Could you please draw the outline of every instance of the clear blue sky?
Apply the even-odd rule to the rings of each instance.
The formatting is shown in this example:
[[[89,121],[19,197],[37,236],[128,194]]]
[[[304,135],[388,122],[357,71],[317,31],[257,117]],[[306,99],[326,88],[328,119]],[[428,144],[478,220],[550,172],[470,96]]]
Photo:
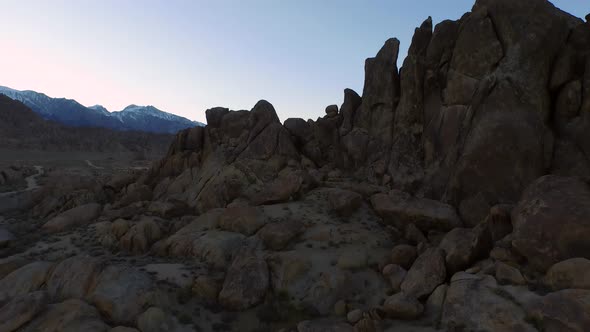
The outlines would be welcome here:
[[[273,103],[282,120],[291,117],[315,118],[322,115],[326,104],[342,104],[343,88],[351,88],[361,94],[364,76],[364,59],[375,55],[386,39],[396,36],[401,42],[400,56],[405,55],[414,29],[428,16],[432,16],[435,24],[444,19],[457,19],[471,8],[474,1],[409,0],[178,0],[0,0],[1,11],[0,28],[3,33],[0,67],[0,85],[43,92],[51,96],[73,98],[86,105],[102,104],[112,111],[120,110],[129,104],[153,105],[163,110],[201,121],[205,120],[204,110],[211,107],[223,106],[235,109],[249,109],[261,98]],[[553,1],[558,7],[583,18],[590,10],[590,1],[574,0]]]

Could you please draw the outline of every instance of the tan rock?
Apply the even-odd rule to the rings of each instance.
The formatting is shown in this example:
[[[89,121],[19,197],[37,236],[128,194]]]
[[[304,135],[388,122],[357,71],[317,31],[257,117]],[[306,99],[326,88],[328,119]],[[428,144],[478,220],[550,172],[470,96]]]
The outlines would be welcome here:
[[[387,298],[383,306],[383,309],[386,313],[389,318],[396,319],[412,320],[417,318],[422,315],[424,308],[423,306],[415,297],[408,295],[402,291]]]
[[[417,251],[415,247],[410,245],[401,244],[394,247],[391,252],[391,263],[399,265],[405,269],[409,269],[414,262],[417,256]]]
[[[55,264],[47,262],[33,262],[17,269],[6,276],[0,281],[0,303],[2,303],[17,296],[26,294],[30,292],[38,290],[44,284],[49,273]]]
[[[150,307],[143,313],[138,317],[137,322],[137,326],[141,332],[156,332],[175,331],[175,324],[174,320],[161,309],[157,307]]]
[[[513,231],[513,228],[511,220],[511,211],[515,207],[511,205],[502,204],[496,205],[491,208],[489,213],[486,218],[485,223],[489,229],[492,240],[494,242],[498,241]]]
[[[265,187],[261,193],[254,197],[253,202],[256,205],[270,204],[284,202],[289,200],[300,191],[304,181],[303,175],[299,172],[287,172],[289,173],[282,174],[271,183]]]
[[[297,220],[289,219],[288,220],[268,223],[258,232],[257,236],[261,238],[265,246],[273,250],[279,250],[283,249],[295,238],[304,231],[304,225]]]
[[[195,279],[192,288],[192,292],[196,297],[212,303],[216,302],[220,291],[221,291],[222,281],[207,275],[201,275]]]
[[[521,285],[525,285],[526,282],[520,271],[516,268],[505,263],[501,262],[496,262],[496,271],[495,275],[499,283],[504,284]]]
[[[230,264],[232,258],[237,252],[245,239],[244,235],[237,233],[222,231],[209,231],[201,236],[197,236],[192,242],[191,254],[215,268],[227,268]]]
[[[582,289],[586,289],[590,290],[590,260],[583,258],[572,258],[553,265],[547,272],[545,276],[544,281],[552,290],[560,290],[569,288]]]
[[[429,322],[433,326],[438,326],[440,322],[441,317],[445,298],[448,287],[448,285],[444,284],[439,286],[438,286],[428,298],[425,304],[424,309],[424,315],[423,319]]]
[[[328,192],[328,201],[332,209],[339,215],[343,217],[347,217],[351,215],[361,206],[362,202],[362,196],[355,192],[347,190],[341,189],[333,189]]]
[[[358,322],[363,316],[363,311],[359,309],[355,309],[347,313],[347,320],[352,324],[354,324]]]
[[[267,264],[264,259],[257,254],[254,250],[243,248],[234,260],[228,271],[219,296],[219,301],[224,307],[234,310],[243,310],[251,307],[261,302],[264,298],[269,287],[269,270]]]
[[[376,212],[383,218],[385,222],[397,227],[402,226],[406,224],[413,223],[422,231],[437,230],[448,231],[456,227],[461,227],[461,222],[455,210],[452,206],[433,200],[416,198],[402,192],[397,191],[393,191],[388,194],[376,194],[371,197],[371,203]]]
[[[105,268],[97,277],[94,288],[91,291],[88,296],[89,301],[95,305],[107,318],[115,323],[122,324],[129,324],[134,323],[137,316],[142,312],[143,308],[152,301],[153,291],[153,285],[150,277],[146,274],[132,268],[112,265]]]
[[[27,323],[42,311],[43,311],[49,299],[46,292],[40,291],[17,296],[9,302],[0,307],[0,331],[7,332],[15,331],[20,327]]]
[[[26,259],[19,256],[11,256],[4,258],[0,259],[0,280],[15,270],[21,267],[30,263],[30,261]]]
[[[271,277],[272,290],[285,290],[289,287],[294,285],[302,277],[306,275],[312,267],[312,264],[309,257],[304,253],[297,251],[286,251],[273,254],[268,257],[267,261],[269,265]]]
[[[112,233],[119,239],[120,238],[128,231],[131,226],[131,225],[130,221],[123,219],[120,219],[120,218],[112,222],[111,229]]]
[[[428,243],[428,240],[420,230],[413,224],[408,224],[406,227],[404,236],[409,242],[413,244],[418,245],[425,243]]]
[[[483,223],[472,229],[466,228],[455,228],[445,235],[439,246],[445,253],[445,259],[447,271],[450,275],[465,269],[479,259],[487,257],[492,245],[491,237],[487,228]]]
[[[153,243],[162,238],[162,231],[158,223],[158,219],[151,217],[142,217],[140,221],[131,227],[120,240],[120,247],[123,249],[135,254],[142,254],[149,250],[149,249]]]
[[[512,212],[512,219],[514,226],[513,239],[512,244],[517,251],[528,259],[530,263],[540,271],[545,272],[551,265],[570,258],[581,257],[590,259],[590,219],[586,217],[590,214],[590,186],[581,180],[573,178],[549,175],[540,178],[527,188],[518,204]]]
[[[437,248],[431,248],[426,250],[423,254],[418,257],[410,269],[401,285],[401,290],[408,295],[419,299],[428,296],[434,289],[445,281],[446,273],[443,251]]]
[[[192,210],[187,204],[182,201],[178,200],[171,199],[166,201],[155,201],[151,202],[148,208],[148,212],[152,215],[167,219],[170,219],[180,217],[191,214]]]
[[[79,206],[64,212],[50,220],[42,226],[44,229],[51,233],[60,232],[70,228],[89,223],[95,220],[100,214],[102,207],[100,204],[92,203]]]
[[[92,306],[81,300],[75,299],[71,299],[60,303],[50,305],[47,310],[33,320],[22,330],[23,332],[46,331],[56,331],[72,332],[76,331],[95,332],[105,332],[110,330],[110,327],[102,321],[99,312]]]
[[[590,325],[590,290],[572,289],[568,289],[547,294],[539,300],[531,303],[527,309],[529,316],[529,320],[535,321],[536,326],[542,327],[546,331],[564,331],[587,332]]]
[[[441,327],[452,331],[460,329],[469,331],[473,330],[486,331],[528,331],[532,332],[537,330],[526,320],[526,313],[522,307],[513,301],[513,297],[505,290],[500,287],[492,276],[480,276],[459,272],[454,275],[448,288],[444,302],[441,323]]]
[[[234,207],[229,207],[220,215],[218,223],[219,227],[224,230],[243,234],[248,236],[253,234],[266,224],[267,221],[265,216],[258,208],[249,206],[238,206]]]
[[[384,277],[388,280],[394,292],[399,292],[401,289],[401,285],[405,278],[407,274],[406,270],[400,266],[395,264],[390,264],[384,267],[383,272]]]
[[[203,214],[193,219],[189,224],[184,226],[171,236],[157,243],[155,250],[158,254],[164,256],[169,255],[177,257],[195,256],[201,258],[205,256],[203,253],[197,252],[193,252],[193,242],[203,236],[205,232],[217,227],[218,219],[223,210],[221,209],[214,209]],[[237,237],[243,238],[242,234],[236,234]]]
[[[55,301],[62,301],[71,298],[84,299],[86,296],[92,283],[102,267],[101,261],[89,256],[75,256],[66,259],[58,263],[48,277],[47,282],[47,290],[51,298]]]
[[[326,107],[325,112],[328,118],[329,117],[334,117],[338,115],[338,106],[336,105],[330,105]]]

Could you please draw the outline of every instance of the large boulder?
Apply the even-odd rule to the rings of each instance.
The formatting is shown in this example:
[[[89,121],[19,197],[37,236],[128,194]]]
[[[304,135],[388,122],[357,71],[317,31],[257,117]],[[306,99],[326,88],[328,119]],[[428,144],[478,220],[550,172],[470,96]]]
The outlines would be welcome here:
[[[590,186],[581,180],[576,178],[548,175],[539,179],[529,186],[522,196],[521,200],[512,212],[512,219],[514,227],[512,246],[522,255],[527,258],[530,264],[539,270],[544,271],[555,263],[571,258],[579,257],[590,258],[590,217]]]
[[[47,222],[43,225],[43,229],[53,233],[63,231],[73,227],[92,222],[99,216],[102,210],[102,205],[95,203],[91,203],[76,207],[60,214]]]
[[[455,210],[452,206],[434,200],[417,198],[403,192],[394,190],[387,194],[378,193],[371,197],[371,202],[374,209],[384,220],[384,222],[398,226],[405,227],[406,224],[413,223],[421,230],[427,232],[431,230],[435,230],[448,231],[456,227],[461,227],[461,222]]]
[[[391,263],[399,265],[405,269],[409,269],[417,257],[417,251],[416,247],[409,245],[405,244],[401,244],[394,247],[391,252]]]
[[[45,331],[68,331],[106,332],[110,330],[110,327],[102,321],[100,314],[96,308],[79,299],[71,299],[48,306],[47,310],[36,317],[20,331],[26,332]]]
[[[121,238],[119,242],[122,249],[135,254],[141,254],[146,252],[150,247],[154,243],[162,237],[162,231],[157,218],[149,217],[142,217],[139,221],[129,228]]]
[[[568,289],[548,294],[537,301],[534,301],[527,306],[527,310],[531,321],[537,326],[541,328],[545,331],[562,331],[583,332],[587,331],[590,324],[590,290]]]
[[[54,266],[54,263],[44,262],[33,262],[17,269],[6,276],[0,281],[0,304],[16,296],[23,295],[33,291],[39,290],[45,283],[48,275]]]
[[[0,280],[15,270],[21,267],[30,263],[30,261],[29,260],[22,257],[18,256],[15,255],[0,259]]]
[[[166,313],[161,309],[157,307],[150,307],[143,313],[138,317],[137,322],[137,326],[141,332],[181,332],[180,326],[178,326],[178,323],[174,320],[172,316]]]
[[[512,297],[508,291],[502,289],[490,275],[478,276],[460,272],[453,276],[444,301],[441,323],[442,327],[452,331],[515,331],[528,331],[532,332],[537,330],[526,320],[527,314],[520,305],[514,302]]]
[[[98,259],[87,256],[75,256],[66,259],[57,264],[49,276],[46,282],[48,292],[52,299],[56,301],[60,301],[71,298],[84,299],[94,279],[102,267],[102,263]]]
[[[328,201],[332,209],[339,215],[344,217],[348,217],[359,208],[362,202],[362,196],[358,193],[347,190],[341,189],[334,189],[328,192]]]
[[[232,261],[232,259],[238,251],[245,238],[242,234],[224,231],[210,231],[198,236],[192,240],[191,252],[193,256],[208,264],[211,267],[219,269],[224,269],[228,267]]]
[[[418,318],[422,313],[424,309],[423,305],[415,297],[409,296],[403,292],[400,292],[394,295],[393,295],[386,300],[383,306],[384,311],[387,313],[388,317],[395,319],[401,319],[412,320]]]
[[[235,207],[228,207],[220,216],[218,222],[219,227],[224,230],[243,234],[249,236],[253,234],[266,224],[266,216],[256,207],[244,206],[237,206]]]
[[[42,312],[49,301],[49,299],[46,292],[39,291],[18,296],[12,299],[11,301],[0,307],[0,331],[9,332],[15,331],[20,327],[28,322]]]
[[[269,269],[266,262],[260,255],[250,248],[245,248],[234,260],[228,271],[219,296],[219,301],[224,307],[234,310],[244,310],[262,302],[269,287]]]
[[[435,248],[429,248],[417,258],[410,269],[401,285],[401,290],[408,295],[420,299],[426,297],[431,294],[434,289],[445,281],[446,273],[444,253],[441,249]]]
[[[130,324],[135,322],[135,318],[142,312],[145,306],[150,304],[153,298],[153,286],[152,281],[148,275],[129,267],[111,265],[107,267],[97,276],[93,287],[88,295],[89,301],[95,305],[110,321],[121,324]]]
[[[492,247],[491,238],[487,227],[483,224],[472,229],[466,228],[455,228],[444,236],[439,246],[445,253],[446,268],[449,275],[453,274],[468,267],[477,260],[487,256]]]
[[[572,258],[567,260],[557,263],[550,267],[545,276],[544,281],[551,289],[558,290],[570,288],[581,289],[586,289],[590,290],[590,260],[583,258]]]
[[[267,223],[258,233],[257,236],[261,238],[266,247],[273,250],[279,250],[283,249],[295,238],[304,231],[305,227],[300,221],[292,219],[282,221]]]

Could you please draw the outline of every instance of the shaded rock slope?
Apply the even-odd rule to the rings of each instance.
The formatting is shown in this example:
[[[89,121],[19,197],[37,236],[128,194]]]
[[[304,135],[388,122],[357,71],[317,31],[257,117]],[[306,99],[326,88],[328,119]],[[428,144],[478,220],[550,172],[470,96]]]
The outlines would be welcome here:
[[[0,318],[0,328],[9,331],[65,330],[110,331],[586,331],[590,329],[590,118],[590,24],[559,10],[547,1],[477,0],[471,11],[457,21],[444,21],[434,26],[430,18],[417,28],[402,68],[397,68],[399,41],[388,39],[376,56],[366,60],[363,96],[347,88],[341,108],[332,104],[318,120],[288,119],[281,123],[271,103],[261,100],[250,111],[206,110],[208,125],[179,132],[165,157],[140,177],[111,179],[87,199],[64,209],[42,200],[30,210],[0,222],[11,236],[4,241],[0,263]]]

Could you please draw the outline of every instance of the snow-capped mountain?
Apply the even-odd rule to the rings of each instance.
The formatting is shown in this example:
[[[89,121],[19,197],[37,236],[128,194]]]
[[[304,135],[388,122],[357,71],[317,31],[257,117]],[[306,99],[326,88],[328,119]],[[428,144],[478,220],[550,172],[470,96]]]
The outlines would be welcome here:
[[[103,113],[101,114],[109,115],[110,113],[106,108],[101,105],[94,105],[87,108]]]
[[[144,106],[130,105],[121,111],[117,112],[112,112],[111,116],[118,119],[122,123],[126,124],[132,130],[168,132],[176,132],[183,129],[196,126],[203,126],[204,124],[197,122],[169,113],[160,110],[153,106]]]
[[[20,101],[45,119],[55,121],[69,126],[80,127],[101,127],[119,130],[132,130],[159,133],[175,133],[180,130],[196,126],[203,126],[204,124],[162,111],[152,106],[143,106],[131,105],[120,111],[111,113],[105,107],[98,105],[86,107],[74,100],[62,98],[53,98],[41,93],[33,91],[20,91],[0,86],[0,93],[5,95],[12,99]]]

